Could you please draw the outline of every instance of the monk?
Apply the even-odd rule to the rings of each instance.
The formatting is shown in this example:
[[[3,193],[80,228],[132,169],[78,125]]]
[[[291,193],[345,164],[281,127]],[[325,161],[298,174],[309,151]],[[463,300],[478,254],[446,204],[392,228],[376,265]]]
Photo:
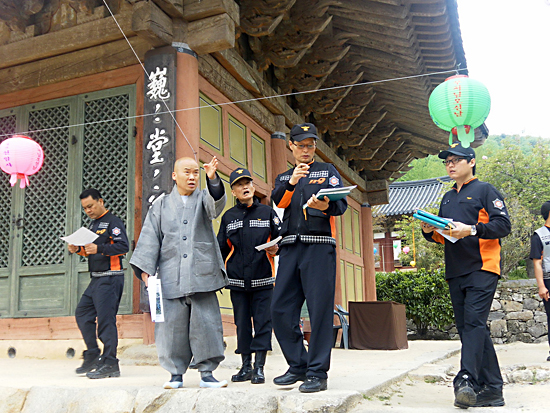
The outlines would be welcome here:
[[[217,388],[227,386],[227,380],[217,381],[212,374],[224,357],[222,321],[216,291],[225,287],[228,282],[225,268],[213,229],[211,221],[220,215],[226,203],[226,197],[223,184],[217,173],[218,161],[215,157],[203,166],[207,176],[207,189],[197,190],[200,182],[199,166],[193,158],[181,158],[176,161],[172,175],[175,184],[170,194],[159,197],[152,205],[144,221],[140,236],[130,262],[137,277],[147,284],[149,276],[156,274],[161,282],[165,321],[155,324],[155,337],[160,365],[171,374],[171,379],[163,385],[165,389],[175,389],[183,387],[183,379],[193,356],[195,366],[201,374],[200,387]]]

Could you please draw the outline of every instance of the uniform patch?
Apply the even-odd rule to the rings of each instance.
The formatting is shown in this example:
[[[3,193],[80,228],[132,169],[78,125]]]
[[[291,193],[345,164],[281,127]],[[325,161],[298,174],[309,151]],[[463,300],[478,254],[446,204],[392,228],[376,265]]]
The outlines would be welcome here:
[[[112,234],[116,236],[117,236],[121,234],[121,230],[117,227],[116,227],[112,229]]]
[[[340,183],[339,179],[335,176],[333,175],[329,180],[329,184],[334,187],[336,187]]]
[[[98,228],[108,228],[109,224],[109,222],[100,222],[98,226]]]
[[[251,228],[256,227],[265,227],[269,228],[270,226],[270,224],[268,220],[263,221],[260,219],[256,219],[258,220],[251,220],[249,221],[249,225]]]
[[[504,205],[503,201],[497,198],[498,199],[496,199],[492,201],[495,208],[501,209],[501,211],[504,207]]]
[[[308,178],[314,179],[317,178],[321,178],[323,177],[328,178],[329,174],[329,171],[327,170],[323,170],[325,171],[315,171],[311,172],[308,174]]]
[[[280,220],[277,216],[273,218],[273,220],[275,224],[276,225],[280,225]]]
[[[286,181],[290,180],[291,176],[289,175],[284,175],[279,177],[280,181]]]
[[[238,229],[243,227],[243,221],[233,221],[226,226],[226,231],[229,232],[229,231]]]

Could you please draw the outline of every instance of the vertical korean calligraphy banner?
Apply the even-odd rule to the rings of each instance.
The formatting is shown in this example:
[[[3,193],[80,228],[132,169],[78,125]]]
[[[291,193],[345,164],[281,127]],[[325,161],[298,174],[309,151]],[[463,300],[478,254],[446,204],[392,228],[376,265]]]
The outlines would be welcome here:
[[[142,199],[142,221],[144,220],[151,205],[161,195],[170,192],[174,182],[171,176],[175,159],[175,147],[176,127],[174,119],[170,112],[175,110],[176,104],[176,50],[170,46],[146,52],[144,65],[147,73],[144,80],[144,105],[143,142]],[[148,298],[143,283],[140,283],[140,311],[149,312]]]
[[[176,127],[174,118],[170,112],[175,110],[176,103],[176,52],[173,47],[169,46],[146,52],[144,65],[147,73],[145,77],[143,148],[142,199],[142,220],[144,219],[152,203],[161,195],[170,191],[174,183],[171,176],[175,159],[175,147]]]

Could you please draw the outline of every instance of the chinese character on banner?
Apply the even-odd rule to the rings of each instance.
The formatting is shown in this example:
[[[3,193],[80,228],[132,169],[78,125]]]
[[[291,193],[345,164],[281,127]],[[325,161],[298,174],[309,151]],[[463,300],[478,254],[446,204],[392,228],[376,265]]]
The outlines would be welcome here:
[[[149,135],[149,141],[146,147],[147,149],[152,151],[151,161],[149,162],[151,165],[164,162],[164,158],[161,157],[162,153],[162,147],[171,140],[165,133],[166,133],[165,129],[155,128],[155,132]]]
[[[167,79],[166,75],[167,73],[167,69],[165,66],[161,71],[159,67],[156,67],[156,71],[152,72],[148,75],[149,79],[149,83],[147,85],[148,90],[146,94],[150,100],[165,100],[170,98],[171,94],[166,88]]]

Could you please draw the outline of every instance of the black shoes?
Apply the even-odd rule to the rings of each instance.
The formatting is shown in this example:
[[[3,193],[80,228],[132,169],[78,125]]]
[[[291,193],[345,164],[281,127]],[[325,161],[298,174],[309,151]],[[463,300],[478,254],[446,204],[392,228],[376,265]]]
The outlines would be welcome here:
[[[467,375],[466,374],[455,383],[455,390],[454,388],[455,397],[454,406],[465,409],[472,407],[476,405],[476,394],[473,387],[471,383],[468,379]]]
[[[231,379],[232,382],[242,382],[251,380],[253,375],[251,362],[252,358],[251,354],[241,354],[242,362],[242,366],[238,373],[232,376]]]
[[[324,379],[313,376],[306,377],[306,381],[299,386],[299,391],[303,393],[312,393],[327,390],[327,379]]]
[[[265,383],[264,367],[266,359],[267,351],[257,351],[255,354],[255,359],[254,368],[252,373],[251,384],[261,384]]]
[[[473,407],[495,407],[504,406],[505,404],[501,389],[498,390],[489,388],[485,385],[477,394],[477,400]]]
[[[100,351],[90,353],[90,349],[83,352],[83,358],[84,360],[81,366],[76,369],[76,374],[84,374],[89,372],[97,368],[100,363]]]
[[[285,374],[277,377],[273,380],[274,384],[279,385],[290,385],[294,384],[299,381],[305,381],[306,377],[305,373],[301,374],[294,374],[287,371]]]
[[[110,364],[104,363],[95,370],[87,373],[86,376],[91,379],[99,379],[111,377],[120,377],[120,372],[118,362],[114,364]]]
[[[550,361],[550,356],[548,356],[547,361]]]

